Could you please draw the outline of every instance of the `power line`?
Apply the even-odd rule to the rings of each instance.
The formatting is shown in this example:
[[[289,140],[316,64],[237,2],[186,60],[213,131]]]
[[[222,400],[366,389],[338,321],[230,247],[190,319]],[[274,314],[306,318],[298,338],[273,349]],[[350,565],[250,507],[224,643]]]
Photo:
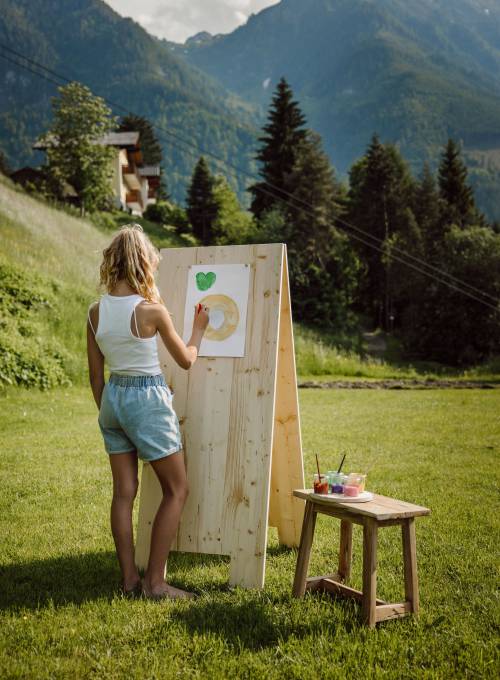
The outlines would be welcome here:
[[[394,245],[391,250],[397,251],[403,256],[435,272],[441,276],[447,277],[459,284],[498,303],[497,298],[482,290],[427,262]],[[71,82],[69,78],[60,74],[13,49],[0,43],[0,46],[9,51],[66,82]],[[339,217],[335,217],[335,222],[360,233],[365,238],[370,239],[378,246],[382,246],[382,240]],[[254,180],[257,179],[245,170],[228,161],[221,159],[212,152],[202,149],[202,153],[210,156],[217,161]],[[298,198],[289,192],[268,182],[259,182],[287,196],[295,203],[299,202],[302,206],[314,209],[312,205],[302,199]],[[193,148],[197,155],[200,151],[199,147],[168,130],[154,123],[155,128],[164,132],[169,136],[186,145]],[[108,103],[114,107],[123,111],[131,112],[118,103],[108,99]],[[268,192],[264,192],[274,198],[282,201],[286,205],[291,206],[291,203],[276,195]],[[372,244],[364,242],[368,247]],[[262,186],[256,189],[262,191]],[[416,269],[422,273],[426,271]],[[354,238],[354,234],[349,235]]]
[[[382,240],[339,217],[335,217],[335,222],[361,234],[361,236],[348,232],[350,237],[367,246],[387,255],[391,259],[398,261],[420,273],[497,311],[498,307],[472,294],[473,291],[492,300],[498,305],[500,300],[486,292],[481,290],[451,274],[395,246],[391,249],[403,255],[400,257],[392,252],[388,253],[382,246]],[[259,182],[256,190],[266,194],[292,208],[306,208],[314,210],[314,206],[287,191],[268,182]],[[0,47],[67,83],[72,81],[68,78],[60,74],[0,42]],[[247,171],[230,162],[220,158],[212,152],[201,149],[201,153],[210,157],[241,174],[245,175],[254,181],[257,179]],[[184,139],[175,133],[156,124],[152,126],[193,150],[197,156],[200,152],[200,147],[194,143]],[[60,83],[24,64],[17,62],[6,55],[0,53],[0,57],[60,87]],[[128,109],[110,99],[106,99],[110,106],[136,116]],[[272,192],[264,189],[263,185],[289,197],[288,201]],[[449,281],[440,277],[446,277],[460,285],[454,285]],[[408,258],[422,266],[415,265],[403,258]],[[422,267],[426,267],[440,275],[433,274]],[[304,211],[310,216],[314,216],[314,212]]]
[[[1,57],[6,60],[15,65],[25,69],[34,74],[45,79],[59,87],[62,84],[48,77],[43,74],[36,71],[24,64],[21,64],[3,54],[0,54],[0,58]],[[4,47],[1,44],[0,47]]]

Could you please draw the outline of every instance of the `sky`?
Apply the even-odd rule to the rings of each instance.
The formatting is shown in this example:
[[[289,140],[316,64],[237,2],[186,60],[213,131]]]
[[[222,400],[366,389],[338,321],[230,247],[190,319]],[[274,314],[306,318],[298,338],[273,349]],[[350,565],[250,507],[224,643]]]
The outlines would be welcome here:
[[[189,37],[200,31],[207,31],[213,34],[230,32],[240,25],[245,23],[249,15],[258,12],[264,8],[278,3],[281,0],[105,0],[107,4],[124,17],[130,17],[139,23],[149,32],[159,37],[178,42],[183,42]]]

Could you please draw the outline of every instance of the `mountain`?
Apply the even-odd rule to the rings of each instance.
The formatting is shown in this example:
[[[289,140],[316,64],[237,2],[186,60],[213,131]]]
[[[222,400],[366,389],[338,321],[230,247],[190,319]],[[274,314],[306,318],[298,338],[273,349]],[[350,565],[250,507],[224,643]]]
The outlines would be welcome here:
[[[341,174],[345,174],[354,160],[364,152],[373,132],[377,131],[383,140],[395,142],[418,174],[425,159],[436,169],[440,151],[449,136],[461,141],[478,202],[491,218],[500,219],[500,199],[498,191],[500,178],[500,0],[283,0],[250,17],[246,23],[231,33],[203,42],[191,41],[181,46],[168,46],[171,51],[218,80],[227,88],[261,108],[262,114],[280,77],[285,75],[308,120],[308,124],[322,135],[326,151]]]
[[[196,46],[205,45],[213,42],[215,36],[206,31],[201,31],[190,37],[186,39],[185,43],[188,47],[192,46]]]
[[[500,0],[284,0],[249,17],[247,23],[229,34],[196,33],[181,45],[152,37],[135,21],[122,17],[100,0],[1,0],[0,41],[54,70],[88,85],[94,92],[144,116],[168,132],[159,132],[169,188],[175,201],[183,202],[192,170],[203,149],[255,175],[254,153],[273,89],[283,74],[289,81],[311,127],[320,132],[332,163],[344,178],[352,162],[364,152],[373,132],[377,131],[383,140],[396,142],[416,174],[427,159],[435,170],[448,135],[461,141],[478,204],[491,219],[500,219]],[[34,139],[48,127],[51,117],[50,98],[57,93],[56,86],[0,57],[0,146],[12,168],[42,162],[43,155],[30,149]],[[209,159],[212,169],[226,174],[246,205],[250,199],[245,190],[251,179]],[[0,55],[14,57],[0,48]]]
[[[0,41],[28,57],[69,78],[82,81],[95,93],[147,118],[168,132],[157,132],[162,143],[169,190],[175,200],[182,202],[195,164],[203,148],[253,173],[255,169],[252,152],[257,133],[257,120],[253,108],[211,78],[175,55],[167,45],[150,35],[137,23],[121,16],[100,0],[1,0]],[[10,166],[14,169],[26,164],[37,164],[43,161],[43,155],[30,149],[36,137],[46,129],[51,119],[51,97],[57,94],[56,86],[0,57],[0,147],[5,153]],[[248,180],[244,175],[236,176],[224,167],[219,167],[209,158],[212,170],[225,172],[242,197]],[[12,54],[0,48],[0,54],[16,60]],[[125,111],[114,110],[117,115]],[[174,138],[181,137],[185,143]],[[37,67],[27,64],[36,71]]]

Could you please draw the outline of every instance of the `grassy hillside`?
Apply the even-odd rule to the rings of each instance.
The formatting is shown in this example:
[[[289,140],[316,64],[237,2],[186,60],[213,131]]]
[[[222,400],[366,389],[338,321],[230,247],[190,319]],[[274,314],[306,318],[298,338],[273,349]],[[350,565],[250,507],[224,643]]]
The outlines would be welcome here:
[[[27,386],[49,387],[69,381],[79,383],[85,378],[86,365],[85,328],[86,311],[90,302],[98,297],[98,270],[102,252],[115,226],[131,221],[131,217],[122,212],[107,220],[108,227],[97,228],[94,224],[52,207],[28,195],[0,174],[0,238],[2,245],[0,252],[0,383],[17,383]],[[156,225],[146,224],[148,230],[158,247],[181,245],[179,238]]]
[[[80,384],[87,380],[86,371],[85,321],[88,304],[98,297],[98,269],[102,252],[115,228],[133,220],[123,212],[102,215],[98,226],[53,207],[27,194],[0,173],[0,349],[0,384],[16,384],[46,388],[70,382]],[[476,378],[499,381],[499,361],[462,374],[442,366],[426,363],[410,367],[398,354],[393,340],[385,352],[376,357],[368,356],[363,338],[333,337],[295,325],[297,372],[302,378],[324,380],[333,376],[360,379],[411,379],[419,376],[432,377]],[[193,244],[160,225],[142,219],[132,218],[141,223],[159,248],[187,246]]]
[[[48,206],[14,187],[8,180],[0,175],[0,236],[2,244],[0,255],[2,325],[0,329],[0,347],[3,369],[0,379],[3,383],[17,380],[20,384],[47,387],[69,380],[78,380],[81,376],[84,365],[81,359],[84,348],[84,321],[88,304],[97,296],[95,285],[100,253],[107,239],[95,226]]]

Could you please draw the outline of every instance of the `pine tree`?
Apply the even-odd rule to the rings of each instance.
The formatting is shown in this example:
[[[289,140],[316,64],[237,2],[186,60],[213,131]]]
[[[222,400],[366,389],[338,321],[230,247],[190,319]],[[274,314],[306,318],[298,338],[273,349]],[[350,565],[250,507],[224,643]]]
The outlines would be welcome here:
[[[120,123],[119,131],[138,131],[140,134],[139,141],[144,163],[144,165],[157,165],[161,164],[163,155],[161,145],[157,137],[151,122],[144,117],[131,114],[123,117]]]
[[[268,117],[268,123],[263,129],[266,134],[258,138],[263,145],[255,158],[263,164],[259,172],[263,180],[252,185],[248,189],[253,195],[251,206],[251,211],[257,219],[281,199],[288,200],[289,176],[295,162],[298,144],[306,137],[306,130],[300,128],[307,122],[296,101],[293,100],[293,93],[286,80],[282,77],[274,94]]]
[[[165,171],[164,166],[160,164],[160,180],[158,188],[156,192],[156,197],[158,201],[171,201],[171,196],[168,190]]]
[[[440,218],[442,210],[440,197],[438,192],[435,178],[430,169],[429,164],[425,162],[418,182],[415,191],[413,210],[414,215],[420,228],[424,244],[425,253],[429,260],[433,260],[443,241],[445,232]]]
[[[476,207],[472,190],[467,183],[467,169],[461,158],[459,146],[450,138],[442,154],[438,178],[440,194],[445,203],[446,211],[443,217],[444,224],[449,225],[455,223],[462,228],[480,220]]]
[[[205,158],[201,156],[194,170],[188,191],[187,198],[187,213],[195,236],[200,239],[203,245],[209,245],[214,242],[213,226],[217,217],[218,209],[214,194],[214,177],[211,175],[209,167]]]
[[[406,163],[394,145],[381,143],[377,134],[374,134],[365,156],[350,169],[349,212],[349,220],[359,231],[353,230],[354,243],[366,268],[366,274],[360,289],[363,308],[372,316],[373,322],[387,329],[390,327],[391,292],[387,275],[386,256],[386,246],[393,235],[405,231],[407,224],[407,210],[413,203],[414,183]]]
[[[289,176],[289,184],[292,194],[289,205],[276,207],[266,213],[266,217],[278,209],[283,216],[281,234],[272,233],[272,240],[283,240],[287,243],[294,316],[298,320],[331,329],[348,331],[353,319],[350,309],[353,301],[359,264],[348,238],[334,227],[334,222],[340,211],[339,200],[343,192],[329,160],[321,147],[321,136],[315,132],[307,129],[306,136],[296,147],[296,159]],[[269,228],[274,231],[278,216],[274,215]]]

